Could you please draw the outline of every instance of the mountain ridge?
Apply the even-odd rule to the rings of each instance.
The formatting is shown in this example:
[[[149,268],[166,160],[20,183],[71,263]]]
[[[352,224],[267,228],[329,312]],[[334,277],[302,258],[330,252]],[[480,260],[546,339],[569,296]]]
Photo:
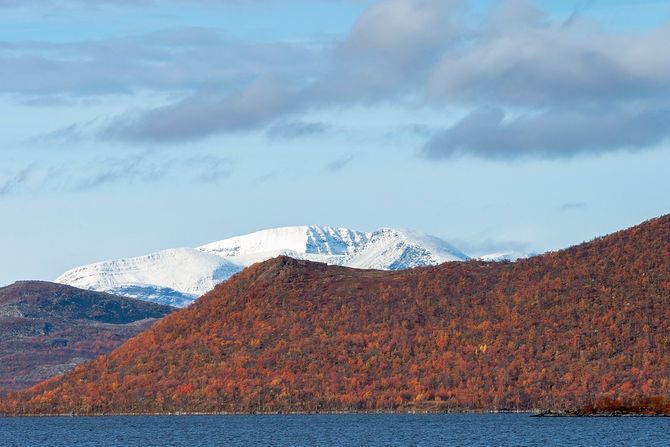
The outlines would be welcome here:
[[[136,335],[159,319],[170,313],[173,309],[165,306],[99,292],[78,289],[65,285],[39,281],[18,281],[13,284],[0,288],[0,391],[24,388],[71,369],[80,363],[109,352],[130,337]]]
[[[473,260],[399,271],[361,270],[281,257],[252,265],[220,285],[187,308],[174,313],[111,353],[60,377],[1,401],[0,414],[76,413],[263,412],[520,410],[582,408],[602,398],[625,401],[643,397],[669,396],[670,332],[670,216],[665,216],[570,248],[514,262],[491,263]]]
[[[435,265],[443,262],[466,260],[468,256],[444,240],[418,232],[386,228],[366,233],[344,228],[311,225],[307,226],[283,227],[259,231],[214,242],[194,248],[169,249],[143,256],[101,262],[75,268],[64,273],[54,281],[87,289],[103,291],[179,307],[184,307],[235,273],[252,264],[282,255],[335,265],[343,265],[366,269],[398,270],[427,265]]]

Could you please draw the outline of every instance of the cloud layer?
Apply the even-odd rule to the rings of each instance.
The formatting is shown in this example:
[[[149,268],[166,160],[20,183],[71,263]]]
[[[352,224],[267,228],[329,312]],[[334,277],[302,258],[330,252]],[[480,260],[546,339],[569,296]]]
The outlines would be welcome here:
[[[27,95],[81,94],[147,90],[169,92],[179,97],[166,106],[131,111],[111,118],[97,131],[101,138],[143,143],[179,143],[231,132],[264,131],[269,138],[294,138],[323,131],[323,126],[298,126],[312,112],[357,106],[423,108],[445,116],[462,115],[460,120],[446,120],[443,128],[433,133],[419,152],[432,160],[469,156],[497,159],[534,158],[557,158],[622,150],[638,150],[660,145],[670,137],[670,21],[653,30],[623,33],[605,30],[576,13],[562,20],[554,19],[524,0],[496,1],[494,9],[482,13],[463,0],[381,0],[367,9],[339,42],[257,43],[226,40],[208,29],[181,29],[124,39],[59,45],[35,42],[0,44],[0,63],[3,68],[0,90]]]
[[[647,107],[637,110],[578,110],[558,108],[532,114],[525,114],[507,121],[504,110],[497,108],[488,108],[475,110],[448,129],[436,133],[424,147],[423,154],[432,159],[448,158],[468,154],[482,157],[507,159],[521,157],[559,158],[584,153],[601,153],[620,149],[635,150],[661,144],[670,134],[670,109]]]
[[[224,181],[233,173],[234,164],[231,160],[217,156],[209,155],[165,156],[155,153],[140,153],[133,155],[85,159],[64,163],[42,162],[21,166],[8,167],[0,171],[0,197],[20,193],[44,190],[73,192],[86,191],[112,185],[143,184],[155,183],[168,178],[173,182],[190,183],[210,183]]]

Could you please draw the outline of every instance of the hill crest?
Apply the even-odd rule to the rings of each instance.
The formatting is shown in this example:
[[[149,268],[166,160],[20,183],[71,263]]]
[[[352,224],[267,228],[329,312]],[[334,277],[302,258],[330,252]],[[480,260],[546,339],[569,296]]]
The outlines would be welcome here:
[[[417,232],[385,228],[367,233],[341,228],[311,225],[268,229],[211,243],[195,248],[170,249],[143,256],[100,262],[72,269],[62,274],[55,281],[86,289],[102,291],[184,308],[197,298],[245,267],[278,256],[285,256],[333,265],[342,265],[365,269],[399,270],[451,261],[469,259],[466,255],[448,243],[438,238]]]
[[[9,397],[0,406],[4,413],[235,412],[302,411],[432,411],[558,408],[578,408],[602,398],[621,399],[670,395],[670,350],[670,216],[665,216],[578,246],[513,263],[471,261],[393,272],[354,269],[280,257],[250,267],[219,286],[186,309],[174,313],[108,355],[80,367],[65,376]]]
[[[39,281],[20,281],[0,289],[0,391],[24,388],[71,369],[78,364],[109,352],[172,311],[169,307],[103,293],[78,289],[65,285]]]

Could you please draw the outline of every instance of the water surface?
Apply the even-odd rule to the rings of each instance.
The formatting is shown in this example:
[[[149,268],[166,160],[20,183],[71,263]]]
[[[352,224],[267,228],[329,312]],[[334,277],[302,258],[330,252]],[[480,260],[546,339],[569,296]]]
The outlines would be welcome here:
[[[269,446],[478,446],[546,446],[557,445],[610,446],[670,446],[670,418],[534,418],[521,414],[377,415],[359,415],[200,416],[71,417],[37,418],[0,418],[0,446],[11,447],[111,446],[140,447],[221,446],[232,447],[258,445]]]

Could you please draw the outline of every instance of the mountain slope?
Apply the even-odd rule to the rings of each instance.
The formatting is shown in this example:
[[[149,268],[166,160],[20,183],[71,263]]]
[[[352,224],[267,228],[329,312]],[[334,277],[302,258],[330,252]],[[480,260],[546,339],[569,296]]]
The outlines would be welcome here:
[[[29,413],[157,412],[174,411],[253,411],[408,410],[575,408],[602,397],[619,398],[670,394],[670,219],[669,215],[585,244],[513,263],[458,262],[396,272],[350,269],[282,257],[251,266],[186,308],[171,315],[111,353],[58,378],[12,396],[0,403],[0,412],[12,414]]]
[[[241,267],[218,256],[194,249],[185,248],[166,250],[149,255],[112,261],[106,261],[73,269],[65,273],[54,281],[80,288],[107,292],[179,307],[183,307],[211,289],[217,284],[239,271]]]
[[[387,270],[401,270],[409,268],[437,265],[449,261],[462,261],[468,259],[468,256],[446,242],[436,237],[416,232],[387,229],[382,229],[371,233],[365,245],[356,249],[342,262],[336,264],[355,268]]]
[[[398,270],[456,260],[466,260],[467,256],[438,238],[407,231],[384,229],[369,233],[364,233],[342,228],[311,226],[298,226],[265,230],[204,245],[195,249],[172,249],[145,256],[98,263],[73,269],[56,278],[56,282],[93,290],[104,291],[154,302],[181,307],[188,305],[198,296],[205,293],[246,266],[282,255],[334,265],[342,265],[366,269],[383,269]]]
[[[287,251],[306,254],[336,256],[341,256],[349,254],[355,249],[365,244],[369,238],[368,234],[343,228],[311,226],[297,226],[271,229],[231,238],[201,246],[197,249],[227,258],[240,258],[243,265],[264,260],[264,253]],[[258,255],[255,259],[252,255]]]
[[[20,389],[71,369],[77,364],[111,351],[127,339],[148,328],[153,322],[171,312],[172,308],[107,294],[82,290],[63,285],[36,281],[22,281],[0,289],[0,389]]]

